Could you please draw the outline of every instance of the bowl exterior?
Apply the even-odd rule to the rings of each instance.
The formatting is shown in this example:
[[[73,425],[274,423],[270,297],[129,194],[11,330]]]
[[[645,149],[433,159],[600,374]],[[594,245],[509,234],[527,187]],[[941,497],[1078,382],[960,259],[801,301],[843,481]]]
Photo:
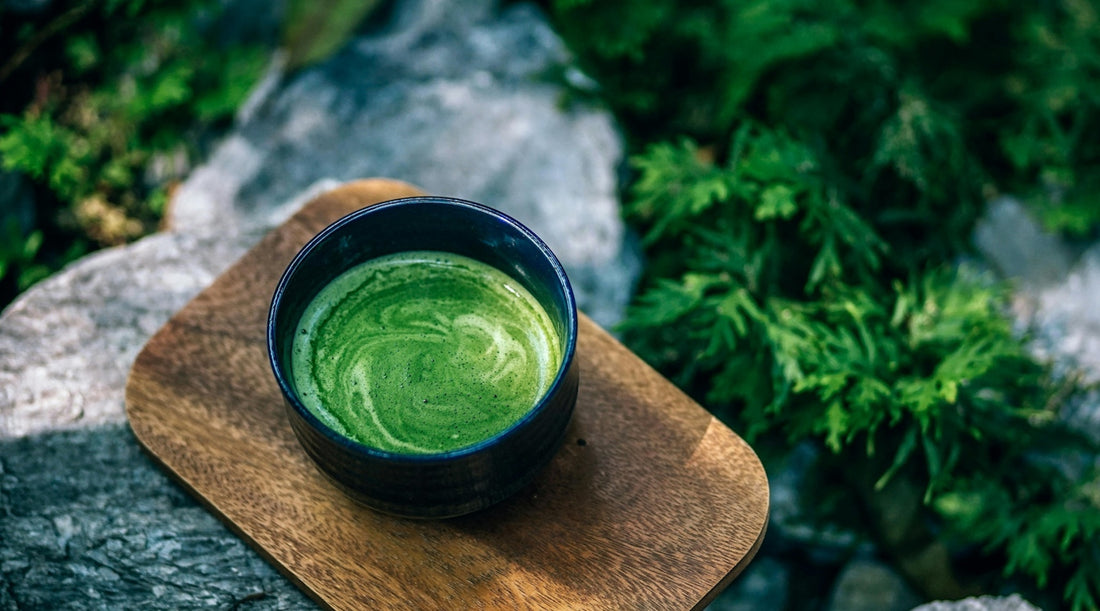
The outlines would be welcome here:
[[[382,512],[408,518],[444,518],[460,516],[487,508],[513,495],[530,482],[548,463],[562,443],[575,406],[579,379],[578,366],[573,362],[557,391],[546,397],[543,409],[532,418],[493,443],[464,454],[435,457],[381,457],[365,454],[353,445],[334,440],[314,427],[287,401],[286,411],[299,442],[321,472],[344,493],[362,504]]]
[[[269,360],[283,396],[288,420],[305,453],[341,491],[363,504],[383,512],[411,518],[446,518],[478,511],[503,500],[525,486],[548,463],[562,443],[576,403],[580,374],[574,357],[577,328],[576,305],[569,282],[558,259],[534,233],[510,217],[480,204],[448,198],[422,197],[385,202],[348,215],[330,225],[305,246],[287,268],[273,296],[267,328]],[[491,264],[526,286],[557,322],[563,342],[563,363],[547,394],[530,412],[504,432],[470,447],[442,454],[412,455],[388,453],[356,443],[325,426],[296,397],[288,376],[290,339],[302,311],[319,289],[351,266],[368,259],[401,250],[448,250]]]

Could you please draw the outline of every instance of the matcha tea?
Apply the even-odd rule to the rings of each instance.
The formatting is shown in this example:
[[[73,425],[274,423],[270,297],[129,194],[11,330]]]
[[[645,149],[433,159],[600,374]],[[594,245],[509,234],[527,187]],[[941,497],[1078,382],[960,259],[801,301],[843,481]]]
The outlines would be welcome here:
[[[499,270],[464,256],[434,251],[410,251],[373,259],[347,271],[325,287],[306,308],[296,330],[291,361],[293,381],[304,405],[331,428],[368,446],[396,453],[415,454],[444,452],[469,446],[504,430],[528,412],[549,388],[561,364],[561,344],[549,315],[523,286]]]

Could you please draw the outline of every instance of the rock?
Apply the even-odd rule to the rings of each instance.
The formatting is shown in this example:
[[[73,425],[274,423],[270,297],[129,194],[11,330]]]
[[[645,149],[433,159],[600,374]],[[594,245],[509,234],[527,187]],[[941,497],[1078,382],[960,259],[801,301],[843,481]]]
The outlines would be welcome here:
[[[785,565],[776,559],[765,557],[758,557],[727,589],[717,596],[713,602],[705,608],[709,611],[773,611],[787,608],[790,571]]]
[[[1100,297],[1100,244],[1086,251],[1062,279],[1039,288],[1019,290],[1017,301],[1027,300],[1029,308],[1017,307],[1016,312],[1020,318],[1035,334],[1032,346],[1038,356],[1059,361],[1062,372],[1076,370],[1083,374],[1085,383],[1100,382],[1100,313],[1094,307]]]
[[[188,234],[162,234],[151,236],[129,246],[102,251],[85,258],[31,289],[0,314],[0,438],[15,437],[41,431],[122,421],[123,417],[123,392],[130,365],[147,339],[177,310],[213,280],[217,272],[243,252],[242,245],[202,240]]]
[[[1057,236],[1045,231],[1020,203],[1010,199],[994,201],[975,231],[975,242],[986,259],[1017,287],[1013,296],[1012,313],[1020,330],[1029,332],[1029,348],[1036,357],[1051,363],[1057,376],[1075,378],[1086,385],[1100,383],[1100,314],[1094,305],[1100,301],[1100,244],[1087,248],[1075,259],[1069,247]],[[1094,389],[1065,403],[1060,416],[1068,423],[1100,443],[1100,393]]]
[[[856,549],[868,546],[857,533],[840,525],[827,522],[816,510],[815,502],[818,492],[813,489],[820,479],[819,457],[820,449],[810,441],[794,446],[784,457],[769,463],[770,506],[768,539],[771,545],[785,549],[796,549],[817,564],[837,566]]]
[[[986,261],[993,266],[1005,277],[1012,278],[1032,286],[1062,281],[1071,266],[1071,253],[1057,236],[1044,229],[1019,201],[1006,196],[990,202],[985,213],[975,227],[973,240],[976,247]]]
[[[0,441],[0,570],[0,609],[164,609],[207,608],[260,610],[311,609],[316,607],[297,589],[181,489],[169,481],[141,451],[128,426],[110,425],[100,428]]]
[[[492,0],[433,1],[408,0],[396,4],[392,23],[376,33],[359,37],[333,59],[282,79],[278,61],[241,114],[240,123],[176,192],[167,221],[171,231],[86,257],[31,289],[0,315],[0,438],[123,420],[124,380],[134,357],[153,332],[268,230],[289,216],[308,198],[345,180],[373,176],[400,178],[432,192],[477,200],[510,213],[542,235],[566,265],[582,309],[606,327],[620,319],[641,264],[619,218],[616,177],[624,146],[608,112],[582,106],[558,107],[563,87],[539,76],[568,61],[564,47],[534,6],[514,3],[499,12]]]
[[[835,584],[828,607],[829,611],[906,611],[922,601],[899,575],[886,565],[878,561],[865,559],[855,559],[845,566]]]
[[[1018,595],[1014,594],[1006,597],[985,596],[968,598],[957,601],[936,601],[915,607],[912,611],[1041,611]]]
[[[1016,314],[1020,323],[1032,332],[1030,347],[1035,356],[1053,363],[1056,374],[1076,378],[1083,384],[1090,387],[1086,392],[1069,400],[1063,405],[1060,415],[1064,421],[1089,436],[1095,443],[1100,444],[1100,393],[1095,386],[1100,380],[1100,314],[1095,305],[1100,301],[1100,244],[1085,252],[1062,281],[1048,285],[1040,289],[1024,290],[1017,297],[1017,302],[1026,303],[1028,307],[1016,307]]]
[[[605,327],[618,322],[640,267],[637,251],[627,240],[617,204],[618,172],[623,152],[621,137],[607,112],[581,105],[561,109],[562,86],[545,77],[570,61],[562,43],[531,4],[511,4],[497,16],[490,0],[400,2],[389,26],[355,41],[331,60],[289,77],[266,97],[248,101],[246,119],[176,193],[170,222],[177,230],[204,233],[239,230],[265,217],[263,211],[284,201],[321,176],[341,180],[377,176],[401,179],[436,194],[476,200],[512,215],[543,237],[567,267],[581,308]]]

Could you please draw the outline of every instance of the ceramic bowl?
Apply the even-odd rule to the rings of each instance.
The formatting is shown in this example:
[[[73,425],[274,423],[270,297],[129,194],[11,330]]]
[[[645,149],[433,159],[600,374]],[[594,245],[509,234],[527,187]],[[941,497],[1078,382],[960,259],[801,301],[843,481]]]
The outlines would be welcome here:
[[[474,202],[442,197],[414,197],[385,202],[353,212],[328,226],[303,247],[286,269],[275,290],[268,317],[267,340],[270,363],[284,399],[290,424],[306,454],[341,491],[363,504],[383,512],[412,518],[440,518],[456,516],[484,509],[516,493],[536,476],[560,447],[576,401],[579,375],[574,357],[577,332],[577,313],[573,293],[564,269],[549,247],[527,227],[495,209]],[[397,454],[364,445],[332,430],[304,406],[297,393],[290,370],[292,336],[303,312],[314,296],[328,283],[352,266],[380,256],[411,250],[449,251],[489,264],[521,283],[541,304],[555,324],[563,358],[548,391],[522,418],[500,433],[465,448],[439,454]]]

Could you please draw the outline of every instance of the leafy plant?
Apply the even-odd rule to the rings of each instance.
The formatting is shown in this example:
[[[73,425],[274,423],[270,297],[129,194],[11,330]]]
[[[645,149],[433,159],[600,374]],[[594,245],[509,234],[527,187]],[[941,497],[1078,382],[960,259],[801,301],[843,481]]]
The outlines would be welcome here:
[[[1007,571],[1029,573],[1043,584],[1061,580],[1080,609],[1097,600],[1097,540],[1072,530],[1100,519],[1100,502],[1076,492],[1076,502],[1056,491],[1076,489],[1073,481],[1030,459],[1028,454],[1069,442],[1086,449],[1089,442],[1056,424],[1055,381],[1028,355],[1003,315],[1008,299],[1002,287],[967,269],[934,264],[891,279],[892,248],[829,188],[809,152],[789,138],[748,125],[738,132],[729,163],[720,167],[702,157],[694,144],[656,145],[635,161],[640,170],[628,213],[649,229],[644,239],[669,259],[653,261],[664,273],[638,299],[622,328],[629,344],[751,437],[777,433],[794,443],[811,437],[852,462],[874,464],[878,474],[866,484],[879,491],[899,474],[921,481],[928,507],[946,507],[964,496],[972,502],[954,504],[981,514],[939,512],[964,540],[1008,548]],[[1021,531],[1036,545],[1024,547],[1010,534]],[[983,530],[968,526],[993,519]]]
[[[967,253],[972,227],[990,196],[1007,191],[1024,197],[1051,225],[1083,236],[1093,231],[1100,217],[1093,187],[1099,179],[1100,33],[1094,4],[1079,2],[878,2],[785,0],[701,3],[558,0],[550,5],[558,25],[633,137],[635,175],[626,197],[627,218],[642,231],[649,260],[643,286],[621,329],[628,344],[721,416],[751,436],[780,436],[791,443],[813,438],[847,465],[861,464],[871,477],[845,479],[872,514],[870,499],[901,479],[917,486],[924,534],[1000,557],[1005,572],[1057,590],[1075,610],[1100,606],[1100,551],[1094,533],[1100,512],[1095,486],[1050,466],[1048,456],[1064,445],[1095,456],[1098,448],[1058,422],[1060,402],[1075,391],[1031,358],[1005,318],[1006,288],[957,263]],[[906,570],[905,548],[880,535],[887,552]]]
[[[16,281],[20,287],[25,287],[37,280],[40,270],[34,267],[32,263],[42,242],[42,234],[39,230],[25,236],[17,223],[13,219],[9,219],[0,229],[0,277],[5,276],[9,268],[16,267],[22,268]]]
[[[1083,474],[1058,472],[1049,465],[1041,466],[1029,461],[1028,470],[1011,477],[986,478],[977,472],[955,482],[952,488],[937,497],[934,507],[952,529],[951,535],[958,539],[981,542],[985,551],[1004,556],[1004,574],[1022,573],[1032,577],[1041,589],[1054,584],[1063,589],[1065,602],[1073,609],[1095,609],[1100,596],[1096,576],[1100,571],[1100,479],[1093,469]]]
[[[201,136],[224,126],[258,76],[267,58],[264,48],[220,44],[204,31],[216,14],[216,3],[196,0],[147,3],[142,0],[107,0],[76,3],[39,18],[16,19],[0,10],[5,36],[0,47],[11,53],[0,69],[0,87],[18,94],[5,97],[0,113],[0,163],[5,169],[21,173],[34,181],[42,226],[12,242],[22,244],[17,256],[9,256],[0,276],[17,273],[19,290],[88,248],[121,244],[155,229],[172,186],[187,168]]]

